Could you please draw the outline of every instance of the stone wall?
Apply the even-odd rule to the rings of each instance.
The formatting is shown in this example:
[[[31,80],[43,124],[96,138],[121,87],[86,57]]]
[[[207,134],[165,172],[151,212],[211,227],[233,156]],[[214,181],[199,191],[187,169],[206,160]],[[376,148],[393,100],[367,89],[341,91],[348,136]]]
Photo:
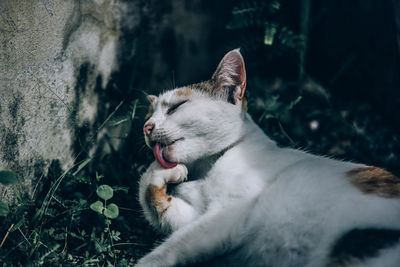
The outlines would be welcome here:
[[[121,33],[121,22],[127,4],[109,0],[78,1],[66,0],[1,0],[0,6],[0,169],[7,169],[18,173],[23,179],[21,189],[31,195],[35,187],[36,179],[45,172],[51,161],[58,160],[64,169],[72,166],[76,152],[74,146],[80,128],[85,127],[88,135],[93,135],[99,101],[96,91],[104,89],[110,79],[110,75],[119,67],[118,43]],[[6,188],[0,188],[0,196],[4,199],[10,198]]]
[[[111,150],[109,143],[112,142],[113,149],[120,149],[122,154],[132,154],[132,147],[142,146],[141,120],[134,120],[133,124],[99,130],[100,125],[122,100],[127,107],[132,100],[143,97],[143,92],[154,93],[180,85],[208,79],[220,58],[227,50],[219,40],[226,24],[226,18],[231,9],[226,0],[216,3],[212,2],[176,0],[162,1],[112,0],[0,0],[0,171],[5,169],[15,171],[24,180],[18,187],[32,197],[41,176],[46,176],[47,167],[54,161],[58,161],[64,170],[72,166],[77,156],[81,160],[88,156],[96,156],[96,161]],[[0,198],[12,200],[12,190],[0,186]],[[127,157],[132,162],[144,157],[140,154]],[[138,112],[143,111],[145,104],[141,102]],[[125,136],[108,140],[106,136]],[[95,166],[96,170],[103,172],[107,169]]]

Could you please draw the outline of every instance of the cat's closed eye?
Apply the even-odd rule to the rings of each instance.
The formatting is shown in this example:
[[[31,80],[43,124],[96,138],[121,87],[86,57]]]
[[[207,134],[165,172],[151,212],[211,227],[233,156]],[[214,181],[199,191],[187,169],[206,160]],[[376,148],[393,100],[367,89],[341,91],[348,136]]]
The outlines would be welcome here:
[[[186,103],[187,101],[188,103],[188,100],[184,100],[182,101],[177,103],[173,105],[167,110],[167,114],[169,115],[173,113],[173,112],[177,110],[177,108]]]

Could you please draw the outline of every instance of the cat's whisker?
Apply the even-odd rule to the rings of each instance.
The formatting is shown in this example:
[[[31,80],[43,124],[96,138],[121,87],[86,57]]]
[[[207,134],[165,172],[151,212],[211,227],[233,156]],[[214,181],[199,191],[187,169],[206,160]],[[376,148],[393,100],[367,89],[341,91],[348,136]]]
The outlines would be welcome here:
[[[144,151],[147,147],[149,149],[146,144],[142,145],[138,150],[140,152]]]

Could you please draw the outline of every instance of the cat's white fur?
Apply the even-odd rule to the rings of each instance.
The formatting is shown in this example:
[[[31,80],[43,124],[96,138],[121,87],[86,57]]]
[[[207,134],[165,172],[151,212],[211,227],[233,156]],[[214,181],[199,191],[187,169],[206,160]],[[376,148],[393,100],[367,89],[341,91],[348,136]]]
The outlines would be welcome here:
[[[363,193],[349,181],[348,172],[364,165],[331,159],[288,148],[279,148],[253,121],[243,108],[241,96],[244,89],[243,80],[244,63],[238,50],[233,50],[224,57],[214,77],[211,89],[201,90],[201,86],[175,89],[152,98],[153,112],[148,122],[155,125],[151,136],[145,138],[149,146],[153,140],[171,144],[165,154],[168,161],[180,163],[173,169],[164,169],[155,160],[141,178],[139,188],[139,200],[146,218],[154,227],[170,235],[164,242],[139,261],[137,266],[179,266],[213,259],[214,266],[327,266],[330,262],[329,254],[335,242],[347,231],[359,228],[400,229],[400,203],[399,199]],[[163,187],[171,181],[181,181],[162,214],[156,212],[149,202],[149,186]],[[393,260],[394,254],[398,257],[400,250],[398,245],[395,252],[387,250],[369,266],[378,266],[375,263],[384,262],[391,266],[400,266]],[[189,100],[169,115],[168,107],[184,100]],[[368,260],[359,265],[368,267]],[[222,83],[218,83],[217,77],[223,78]],[[220,75],[232,75],[225,78]],[[190,181],[184,181],[188,175]]]

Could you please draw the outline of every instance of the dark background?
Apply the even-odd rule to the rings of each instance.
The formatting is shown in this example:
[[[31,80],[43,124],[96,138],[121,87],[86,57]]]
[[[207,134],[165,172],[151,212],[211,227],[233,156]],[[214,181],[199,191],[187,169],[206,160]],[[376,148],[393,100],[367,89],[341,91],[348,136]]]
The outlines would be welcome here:
[[[122,99],[140,99],[144,106],[143,92],[155,94],[176,87],[208,79],[225,53],[231,49],[240,47],[246,62],[248,79],[247,96],[250,103],[249,111],[267,133],[282,145],[306,149],[314,153],[377,165],[399,174],[399,141],[398,136],[400,124],[399,112],[400,90],[399,40],[400,24],[399,5],[397,1],[384,0],[380,1],[365,0],[353,1],[338,0],[310,1],[306,0],[298,1],[281,0],[277,1],[150,1],[143,4],[143,8],[152,11],[143,15],[141,27],[132,33],[136,41],[130,42],[129,35],[123,48],[128,55],[133,46],[137,55],[127,62],[117,79],[120,95],[112,88],[109,93],[118,102]],[[141,147],[141,128],[144,120],[138,119],[133,125],[128,139],[124,147],[134,163],[143,158],[141,154],[131,155],[132,147]],[[266,44],[264,40],[271,36],[268,32],[272,27],[275,31],[272,44]],[[293,108],[290,104],[300,96],[301,100]],[[311,122],[319,126],[311,130]]]

